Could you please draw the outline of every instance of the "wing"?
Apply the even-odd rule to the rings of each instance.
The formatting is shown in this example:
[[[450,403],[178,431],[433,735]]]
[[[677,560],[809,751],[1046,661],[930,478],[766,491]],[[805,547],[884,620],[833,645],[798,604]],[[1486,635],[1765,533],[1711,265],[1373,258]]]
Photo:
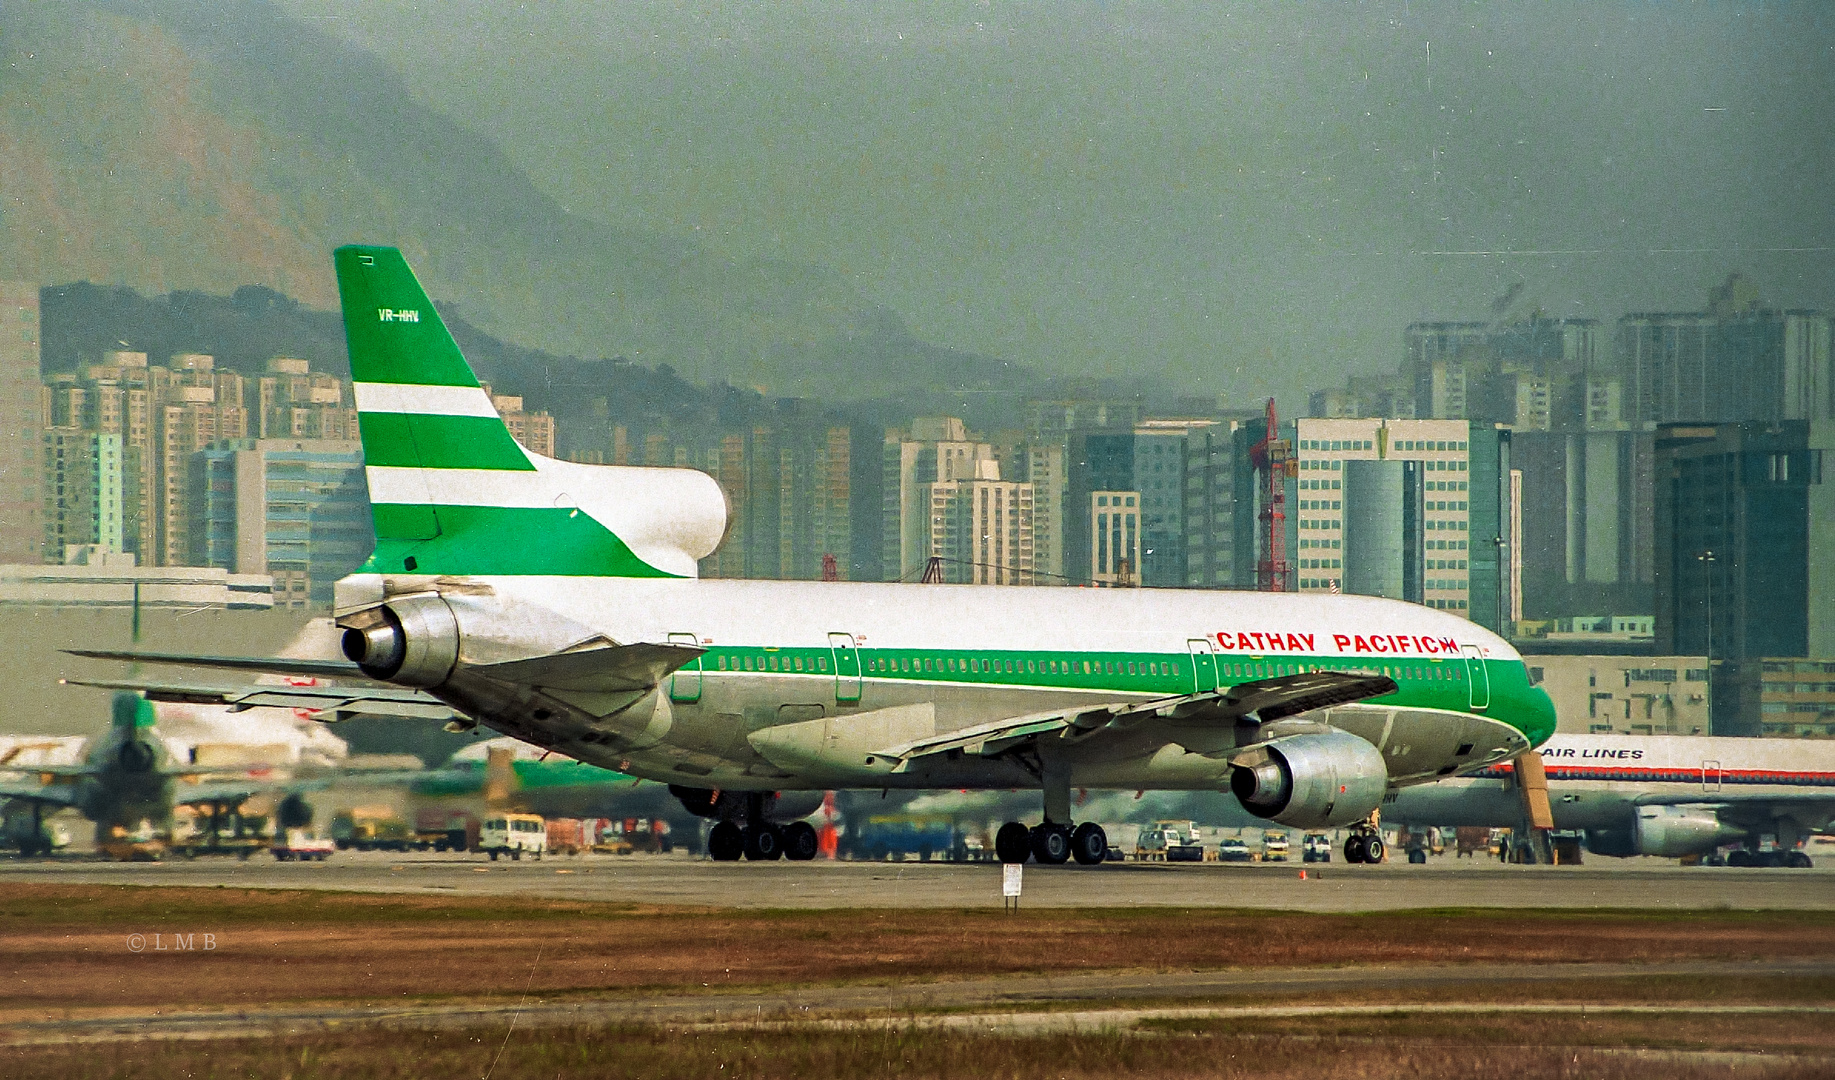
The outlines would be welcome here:
[[[904,772],[919,758],[954,752],[993,758],[1052,737],[1076,744],[1101,739],[1152,721],[1213,731],[1226,725],[1269,723],[1304,712],[1395,693],[1396,683],[1386,676],[1362,672],[1316,671],[1246,682],[1221,690],[1173,696],[1135,703],[1109,703],[1009,718],[888,747],[869,755],[866,764],[891,772]]]
[[[379,686],[306,686],[220,685],[135,679],[117,680],[66,679],[64,684],[143,692],[152,701],[227,705],[234,711],[265,707],[305,710],[316,714],[315,719],[330,723],[358,716],[372,716],[450,721],[460,714],[433,696],[418,690]]]
[[[76,806],[76,786],[68,784],[43,784],[14,781],[0,782],[0,801],[16,799],[63,807]]]

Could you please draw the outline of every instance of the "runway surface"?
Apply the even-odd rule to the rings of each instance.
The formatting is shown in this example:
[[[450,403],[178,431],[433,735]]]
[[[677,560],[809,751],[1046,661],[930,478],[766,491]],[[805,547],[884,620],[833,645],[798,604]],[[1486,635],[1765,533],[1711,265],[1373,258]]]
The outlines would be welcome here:
[[[482,856],[340,852],[324,863],[280,863],[263,854],[241,862],[229,856],[130,864],[69,859],[0,862],[0,885],[29,882],[213,887],[300,888],[372,892],[524,897],[705,907],[782,908],[871,907],[959,908],[1001,905],[1001,871],[996,864],[815,862],[718,863],[688,856],[589,856],[492,862]],[[1204,906],[1335,912],[1457,907],[1655,909],[1768,909],[1835,910],[1835,866],[1805,870],[1684,867],[1654,860],[1561,867],[1515,866],[1442,856],[1425,865],[1175,864],[1132,863],[1024,868],[1022,905],[1051,907]]]
[[[172,1039],[189,1040],[294,1036],[361,1025],[407,1029],[458,1028],[514,1023],[526,1027],[592,1024],[652,1024],[741,1025],[818,1022],[851,1027],[892,1022],[988,1031],[1031,1032],[1096,1027],[1123,1027],[1152,1018],[1354,1014],[1377,1008],[1361,1004],[1317,1006],[1128,1007],[1063,1012],[1038,1011],[1060,1002],[1190,1001],[1355,991],[1373,993],[1446,987],[1686,976],[1720,978],[1835,976],[1835,962],[1696,962],[1658,964],[1494,964],[1282,969],[1134,974],[1116,973],[984,978],[890,986],[845,986],[738,993],[663,994],[590,1000],[545,1000],[538,995],[514,1002],[393,1005],[379,1003],[136,1013],[0,1022],[0,1036],[8,1045]],[[1405,1006],[1428,1011],[1614,1011],[1640,1007],[1597,1003],[1571,1006],[1444,1002]],[[1802,1013],[1813,1023],[1830,1008],[1793,1003],[1782,1005],[1683,1005],[1703,1014]],[[1653,1011],[1675,1012],[1678,1005],[1651,1006]]]

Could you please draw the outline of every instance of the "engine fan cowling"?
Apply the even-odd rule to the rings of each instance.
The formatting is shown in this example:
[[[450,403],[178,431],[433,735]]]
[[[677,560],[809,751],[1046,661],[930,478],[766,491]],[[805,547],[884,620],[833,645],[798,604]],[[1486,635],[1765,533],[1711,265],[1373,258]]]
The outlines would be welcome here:
[[[1347,732],[1333,731],[1316,734],[1295,735],[1262,744],[1235,758],[1230,787],[1246,810],[1259,817],[1298,828],[1342,827],[1360,822],[1379,806],[1389,779],[1382,755],[1371,743]]]
[[[444,682],[456,664],[461,643],[457,621],[450,607],[439,596],[423,595],[397,599],[377,610],[380,618],[370,620],[366,626],[347,628],[342,640],[343,653],[372,678],[413,687],[435,687]]]
[[[1724,823],[1713,810],[1679,806],[1644,806],[1638,808],[1635,829],[1637,847],[1641,854],[1668,857],[1679,857],[1710,852],[1723,843],[1743,837],[1746,833],[1742,828]]]

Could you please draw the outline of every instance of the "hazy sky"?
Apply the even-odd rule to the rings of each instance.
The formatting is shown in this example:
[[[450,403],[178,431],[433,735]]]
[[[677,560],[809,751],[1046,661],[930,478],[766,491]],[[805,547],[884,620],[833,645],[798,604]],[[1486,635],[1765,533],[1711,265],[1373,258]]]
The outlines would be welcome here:
[[[1479,318],[1512,282],[1547,312],[1613,318],[1626,310],[1695,309],[1729,269],[1747,272],[1769,302],[1795,307],[1835,305],[1835,176],[1829,122],[1835,115],[1835,17],[1815,4],[1461,4],[773,3],[660,5],[284,0],[285,7],[383,56],[427,102],[492,138],[568,209],[606,221],[697,235],[716,252],[826,263],[905,315],[922,337],[1063,372],[1121,374],[1149,367],[1242,395],[1335,383],[1341,371],[1393,370],[1408,321]]]

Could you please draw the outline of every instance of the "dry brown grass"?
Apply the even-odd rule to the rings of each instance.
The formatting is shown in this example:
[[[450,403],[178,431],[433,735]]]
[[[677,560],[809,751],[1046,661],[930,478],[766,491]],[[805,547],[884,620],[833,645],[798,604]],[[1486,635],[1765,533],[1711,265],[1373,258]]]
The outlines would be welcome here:
[[[1005,1080],[1107,1080],[1114,1078],[1206,1077],[1272,1080],[1696,1080],[1727,1077],[1797,1080],[1828,1076],[1835,1063],[1826,1057],[1702,1056],[1665,1051],[1608,1049],[1531,1034],[1517,1042],[1521,1032],[1486,1029],[1456,1033],[1449,1039],[1384,1034],[1282,1036],[1202,1034],[1167,1037],[1091,1034],[1028,1037],[948,1036],[908,1030],[683,1032],[664,1029],[578,1028],[512,1032],[499,1028],[469,1032],[353,1033],[320,1037],[152,1047],[142,1044],[22,1049],[0,1060],[0,1073],[53,1080],[264,1076],[303,1080],[338,1078],[385,1080],[438,1076],[576,1078],[754,1078],[1001,1078]]]
[[[285,1001],[422,997],[490,998],[510,994],[616,993],[644,989],[690,990],[1107,970],[1174,971],[1252,966],[1790,959],[1835,957],[1835,918],[1823,913],[1702,913],[1446,912],[1356,916],[1202,910],[1034,911],[1011,915],[981,910],[692,911],[574,903],[212,889],[21,885],[0,896],[0,962],[9,977],[0,989],[0,1011],[16,1016],[69,1007],[253,1006]],[[130,954],[127,934],[216,933],[215,952]]]

